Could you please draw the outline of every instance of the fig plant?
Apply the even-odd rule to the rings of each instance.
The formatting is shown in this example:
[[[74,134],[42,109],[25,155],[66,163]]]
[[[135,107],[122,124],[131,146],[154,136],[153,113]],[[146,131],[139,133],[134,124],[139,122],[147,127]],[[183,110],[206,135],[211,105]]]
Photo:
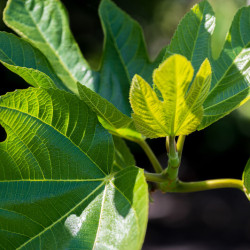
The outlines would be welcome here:
[[[214,60],[211,54],[211,38],[215,25],[215,16],[208,1],[203,1],[193,7],[181,21],[170,43],[153,62],[149,60],[140,26],[125,13],[109,0],[101,0],[99,12],[105,39],[102,59],[98,71],[91,69],[81,52],[70,30],[67,14],[61,2],[57,0],[8,0],[3,17],[5,23],[20,36],[0,31],[0,62],[34,87],[9,93],[0,98],[0,123],[7,132],[7,139],[0,143],[0,249],[140,249],[143,243],[147,224],[149,198],[147,181],[155,183],[156,188],[164,192],[189,192],[219,188],[236,188],[242,190],[250,198],[250,160],[246,166],[242,180],[224,179],[185,183],[178,180],[178,170],[180,165],[185,136],[197,130],[203,129],[222,118],[247,101],[250,96],[250,7],[244,7],[238,11],[234,18],[223,49],[218,59]],[[148,173],[138,166],[124,140],[129,140],[140,145],[147,155],[156,173]],[[166,136],[166,149],[168,156],[168,166],[161,166],[147,143],[145,138],[158,138]]]

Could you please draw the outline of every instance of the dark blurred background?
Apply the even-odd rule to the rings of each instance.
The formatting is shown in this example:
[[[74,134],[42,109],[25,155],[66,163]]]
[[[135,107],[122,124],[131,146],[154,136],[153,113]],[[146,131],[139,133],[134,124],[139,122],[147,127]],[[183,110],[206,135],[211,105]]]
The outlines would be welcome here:
[[[188,194],[162,194],[158,192],[151,195],[155,202],[150,204],[149,222],[143,250],[187,250],[230,249],[245,250],[250,249],[250,205],[244,194],[237,190],[225,189]],[[184,181],[194,181],[218,178],[241,178],[244,167],[250,155],[250,101],[239,109],[202,131],[194,133],[187,137],[184,148],[182,165],[180,171],[180,179]],[[113,1],[140,23],[143,28],[148,49],[151,59],[155,57],[162,47],[168,44],[181,18],[198,1],[192,0],[156,0],[152,1],[138,0],[118,0]],[[81,0],[68,1],[63,1],[68,10],[73,33],[83,53],[93,68],[97,68],[102,52],[103,35],[97,12],[99,0]],[[217,23],[212,42],[213,48],[213,57],[218,57],[231,22],[234,15],[239,8],[247,4],[246,0],[209,0],[216,13]],[[0,83],[0,95],[14,90],[29,87],[22,79],[0,65],[1,78]],[[159,139],[148,142],[165,167],[167,161],[164,140]],[[152,170],[143,152],[134,144],[128,143],[136,157],[138,166]],[[4,25],[0,14],[0,30],[11,31]],[[0,141],[4,140],[6,136],[4,131],[0,126]],[[6,0],[0,0],[0,13],[6,4]]]

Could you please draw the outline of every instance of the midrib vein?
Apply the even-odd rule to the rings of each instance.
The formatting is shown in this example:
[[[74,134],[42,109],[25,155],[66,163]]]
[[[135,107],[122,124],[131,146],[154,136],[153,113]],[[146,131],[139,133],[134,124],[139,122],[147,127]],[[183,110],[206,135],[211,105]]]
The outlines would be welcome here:
[[[56,128],[52,126],[52,125],[45,122],[39,118],[25,112],[18,110],[14,108],[4,107],[5,106],[0,106],[0,110],[1,108],[3,109],[14,110],[12,111],[18,112],[38,120],[43,124],[44,124],[58,132],[58,133],[68,140],[77,148],[78,148],[78,150],[88,157],[88,158],[102,173],[106,176],[107,174],[97,165],[96,165],[95,161],[93,161],[91,157],[79,147],[71,140],[62,133]]]
[[[102,184],[101,184],[96,188],[87,196],[76,205],[74,207],[61,217],[49,226],[47,227],[42,231],[38,234],[34,236],[27,241],[23,244],[16,249],[20,249],[25,246],[36,238],[38,237],[47,231],[51,229],[51,228],[62,220],[72,212],[76,209],[86,200],[101,188],[105,183],[104,181]]]

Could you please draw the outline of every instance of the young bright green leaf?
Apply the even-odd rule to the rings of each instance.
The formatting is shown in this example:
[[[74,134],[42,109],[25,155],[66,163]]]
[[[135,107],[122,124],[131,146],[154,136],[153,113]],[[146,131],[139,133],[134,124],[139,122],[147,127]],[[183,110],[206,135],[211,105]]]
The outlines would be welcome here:
[[[243,183],[244,191],[248,199],[250,200],[250,159],[249,159],[244,170],[243,175]]]
[[[250,26],[250,5],[239,10],[235,16],[233,21],[222,52],[218,60],[211,60],[213,75],[210,92],[204,104],[204,117],[199,129],[203,129],[231,112],[246,102],[250,97],[250,32],[249,34]]]
[[[186,57],[191,62],[195,72],[197,72],[201,64],[206,58],[210,59],[211,51],[211,36],[214,30],[215,26],[215,16],[213,11],[208,1],[202,1],[194,6],[184,17],[181,21],[172,39],[170,44],[166,50],[165,57],[166,58],[174,54],[180,54]]]
[[[205,59],[197,73],[195,78],[190,89],[187,94],[185,102],[183,103],[184,105],[177,118],[176,126],[176,134],[183,135],[189,134],[196,130],[198,125],[201,123],[203,116],[203,104],[208,95],[212,76],[211,67],[208,59]]]
[[[0,124],[7,130],[7,140],[0,144],[0,243],[2,249],[111,249],[140,249],[144,238],[147,221],[148,199],[147,186],[142,170],[132,166],[119,171],[113,165],[115,152],[112,137],[98,122],[96,115],[81,101],[75,96],[66,92],[54,89],[42,90],[44,89],[29,89],[10,93],[0,98]]]
[[[78,46],[75,41],[70,31],[67,14],[61,2],[56,0],[36,0],[32,1],[14,0],[9,0],[4,13],[4,20],[7,25],[21,36],[31,43],[33,46],[38,48],[47,58],[57,74],[67,88],[76,93],[77,89],[76,82],[78,81],[87,85],[90,85],[93,81],[92,71],[90,69],[87,63],[83,57]]]
[[[78,83],[78,89],[80,97],[100,118],[99,120],[105,128],[109,130],[112,134],[132,140],[143,140],[142,135],[138,132],[137,132],[133,121],[129,116],[125,115],[120,111],[112,104],[98,94],[84,86]]]
[[[10,70],[22,77],[26,82],[36,87],[52,88],[56,87],[60,89],[67,90],[64,85],[54,72],[52,68],[43,54],[37,49],[33,47],[27,42],[24,40],[19,38],[12,34],[4,32],[0,32],[0,62]]]
[[[163,137],[169,134],[169,129],[166,122],[165,115],[162,104],[158,98],[156,94],[147,82],[142,78],[138,75],[135,75],[132,82],[130,93],[130,102],[134,113],[132,116],[135,122],[137,128],[141,133],[147,137],[152,138]]]
[[[186,93],[192,79],[193,75],[193,69],[191,63],[184,57],[179,55],[175,55],[166,60],[154,71],[153,78],[154,83],[160,91],[164,101],[163,102],[164,109],[166,116],[165,118],[167,122],[168,131],[169,131],[168,135],[178,135],[178,129],[184,121],[182,119],[183,113],[187,112],[186,107]],[[192,124],[187,124],[185,125],[189,126]]]
[[[208,60],[206,59],[202,64],[188,92],[187,92],[193,77],[193,68],[190,62],[184,57],[180,55],[175,55],[170,57],[166,60],[154,71],[153,78],[154,83],[161,94],[163,101],[159,100],[156,94],[150,86],[143,79],[138,76],[135,76],[132,83],[130,99],[132,107],[134,112],[133,117],[139,131],[146,136],[152,138],[169,136],[186,135],[191,133],[196,130],[202,119],[203,113],[203,109],[202,105],[209,91],[211,79],[211,68]]]

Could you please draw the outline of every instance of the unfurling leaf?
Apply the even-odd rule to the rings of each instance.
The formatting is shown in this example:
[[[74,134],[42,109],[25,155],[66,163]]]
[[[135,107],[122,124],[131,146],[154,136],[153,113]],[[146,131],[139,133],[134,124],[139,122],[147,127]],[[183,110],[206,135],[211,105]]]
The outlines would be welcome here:
[[[160,101],[157,95],[147,82],[137,75],[134,76],[130,92],[130,101],[134,112],[133,117],[137,128],[141,133],[150,138],[155,138],[159,137],[185,135],[192,133],[198,126],[201,123],[203,115],[203,109],[202,105],[206,98],[210,87],[211,77],[211,68],[208,59],[205,60],[200,67],[191,86],[190,83],[192,81],[194,69],[189,61],[184,57],[180,55],[173,55],[166,60],[153,72],[153,81],[164,100]]]

